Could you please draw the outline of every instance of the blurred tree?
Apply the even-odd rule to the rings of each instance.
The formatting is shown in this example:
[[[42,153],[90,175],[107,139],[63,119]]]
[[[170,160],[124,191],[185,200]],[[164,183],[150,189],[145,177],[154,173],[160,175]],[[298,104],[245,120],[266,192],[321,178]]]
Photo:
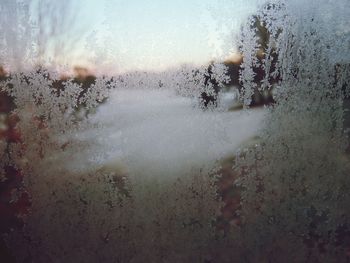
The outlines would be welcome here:
[[[39,0],[28,0],[24,2],[19,0],[4,0],[0,2],[0,10],[1,14],[0,19],[0,59],[5,62],[6,68],[20,71],[25,68],[37,65],[46,66],[68,55],[72,55],[72,52],[75,48],[77,42],[81,38],[85,28],[84,23],[76,23],[79,13],[79,9],[75,2],[66,0],[59,1]]]
[[[254,32],[257,40],[258,49],[256,53],[257,63],[252,65],[252,69],[255,74],[254,81],[257,85],[252,96],[252,100],[250,106],[257,106],[274,103],[274,100],[272,94],[272,87],[266,87],[265,81],[267,77],[269,83],[275,83],[279,81],[279,77],[273,78],[270,73],[274,71],[277,59],[277,54],[273,45],[270,45],[270,34],[264,22],[260,20],[258,16],[254,15],[252,17],[252,21],[250,28],[251,32]],[[271,61],[271,66],[268,70],[268,72],[265,72],[266,69],[261,65],[265,64],[261,62],[267,58]],[[239,75],[239,69],[234,65],[230,67],[233,68],[235,76]],[[242,92],[242,88],[240,85],[239,88],[240,92]],[[241,43],[241,45],[245,45],[247,43]],[[243,61],[239,61],[240,65]],[[241,32],[243,29],[241,27]],[[271,48],[271,50],[267,49]]]
[[[204,76],[204,86],[206,87],[206,91],[201,92],[201,101],[203,105],[201,105],[205,108],[212,106],[216,107],[217,105],[217,97],[220,90],[219,83],[217,79],[213,76],[213,70],[214,62],[211,62],[207,68],[205,73]]]
[[[43,63],[50,55],[56,58],[61,55],[69,53],[81,37],[81,34],[82,28],[78,29],[76,21],[79,8],[73,5],[74,1],[64,0],[59,1],[41,0],[31,0],[31,6],[33,10],[33,21],[35,29],[35,34],[39,63]]]

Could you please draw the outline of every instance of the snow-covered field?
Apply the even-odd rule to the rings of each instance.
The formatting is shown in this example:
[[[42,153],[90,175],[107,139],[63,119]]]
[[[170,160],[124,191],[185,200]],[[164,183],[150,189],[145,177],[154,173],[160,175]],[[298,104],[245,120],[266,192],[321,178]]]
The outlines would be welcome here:
[[[204,165],[209,165],[220,159],[233,153],[237,148],[255,135],[261,126],[264,115],[264,109],[259,109],[244,111],[204,111],[195,107],[193,99],[177,96],[174,92],[167,90],[124,90],[120,89],[113,92],[108,102],[98,108],[97,113],[92,117],[92,121],[99,124],[99,128],[88,130],[80,134],[76,134],[74,138],[92,144],[85,151],[77,152],[69,163],[71,169],[79,167],[88,170],[103,166],[111,167],[111,169],[126,169],[129,173],[140,174],[144,176],[159,176],[175,174]]]

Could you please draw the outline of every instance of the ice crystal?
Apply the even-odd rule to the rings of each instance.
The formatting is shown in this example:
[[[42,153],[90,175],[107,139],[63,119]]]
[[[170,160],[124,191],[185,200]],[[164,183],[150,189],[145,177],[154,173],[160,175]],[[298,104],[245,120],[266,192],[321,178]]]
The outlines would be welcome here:
[[[278,84],[274,86],[274,99],[276,103],[270,109],[259,144],[242,153],[234,168],[244,175],[236,181],[244,189],[241,196],[242,204],[239,213],[243,222],[240,230],[250,255],[250,261],[258,261],[260,257],[283,261],[294,261],[296,255],[298,262],[331,260],[337,261],[346,260],[346,229],[349,224],[349,211],[346,205],[349,201],[348,188],[349,160],[345,150],[348,144],[344,127],[344,106],[348,98],[349,80],[348,59],[333,52],[348,52],[350,36],[346,29],[339,24],[342,12],[350,12],[349,2],[339,0],[336,5],[328,1],[308,2],[296,1],[272,1],[262,7],[257,16],[252,18],[243,31],[242,42],[242,50],[244,58],[241,77],[244,88],[244,100],[248,105],[255,88],[271,88],[272,84],[268,82],[269,76],[278,77]],[[255,84],[253,67],[256,66],[256,54],[260,48],[264,54],[263,67],[265,71],[265,78],[262,84]],[[256,28],[252,26],[257,17],[268,32],[268,41],[265,47],[259,46]],[[273,61],[272,54],[278,58]],[[275,70],[271,71],[272,62]],[[341,32],[341,37],[336,36]]]
[[[220,101],[230,79],[227,66],[216,61],[204,66],[185,65],[162,73],[135,71],[112,76],[61,77],[58,70],[48,67],[50,32],[58,35],[67,29],[67,23],[51,31],[29,16],[31,3],[51,13],[47,26],[57,26],[63,6],[53,8],[44,1],[5,1],[0,2],[0,59],[8,72],[0,81],[0,94],[13,104],[6,108],[0,129],[0,196],[14,216],[6,221],[9,228],[1,227],[1,237],[6,237],[7,245],[15,252],[18,262],[245,262],[278,261],[319,262],[324,261],[347,262],[349,250],[349,164],[346,111],[350,92],[349,25],[345,18],[350,12],[349,1],[291,1],[277,0],[265,2],[242,26],[239,38],[239,49],[243,56],[240,75],[240,98],[248,108],[255,93],[267,91],[273,94],[274,103],[265,110],[259,109],[248,112],[227,112]],[[90,35],[89,47],[95,49],[94,60],[108,59],[109,49],[105,53],[95,37]],[[219,230],[218,218],[230,218],[222,237]],[[263,118],[264,124],[258,138],[252,139]],[[233,157],[238,146],[242,149]]]

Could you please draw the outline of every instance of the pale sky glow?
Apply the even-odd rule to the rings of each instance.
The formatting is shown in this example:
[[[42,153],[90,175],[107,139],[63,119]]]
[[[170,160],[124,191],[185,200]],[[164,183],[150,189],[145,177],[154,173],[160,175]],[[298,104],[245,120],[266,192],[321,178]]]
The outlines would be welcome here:
[[[109,71],[148,70],[162,70],[186,63],[198,65],[207,63],[222,53],[221,46],[222,40],[216,28],[216,23],[220,19],[215,16],[216,12],[221,15],[220,20],[226,19],[231,32],[238,31],[240,24],[248,14],[253,12],[257,6],[257,0],[246,1],[240,0],[213,1],[209,0],[179,0],[175,1],[153,0],[106,0],[102,1],[90,0],[78,0],[82,8],[81,11],[87,19],[83,22],[88,24],[89,30],[97,33],[92,35],[97,38],[98,47],[92,46],[88,52],[83,51],[84,41],[90,42],[90,38],[86,38],[87,34],[82,38],[81,49],[79,49],[80,56],[73,63],[87,64],[91,67],[98,66]],[[85,60],[92,53],[96,53],[96,60]]]
[[[160,71],[186,64],[202,65],[221,56],[228,56],[227,48],[222,50],[223,43],[229,31],[232,36],[238,31],[241,24],[247,16],[256,10],[258,2],[263,0],[179,0],[175,1],[153,0],[60,0],[72,5],[70,14],[61,13],[68,18],[73,15],[74,23],[68,26],[68,33],[63,36],[55,36],[63,43],[67,43],[74,38],[74,45],[59,54],[51,55],[50,59],[59,64],[65,64],[69,67],[78,66],[84,66],[95,72],[121,72],[138,70],[149,71]],[[229,46],[234,48],[234,43],[229,40]],[[50,4],[50,0],[31,0],[46,2]],[[36,13],[34,4],[32,14]],[[218,24],[225,26],[217,29]]]

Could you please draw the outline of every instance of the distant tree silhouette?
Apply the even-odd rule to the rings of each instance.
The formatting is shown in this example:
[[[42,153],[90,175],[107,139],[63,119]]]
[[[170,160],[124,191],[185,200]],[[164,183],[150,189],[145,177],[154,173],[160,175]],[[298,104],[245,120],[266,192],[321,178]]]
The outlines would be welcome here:
[[[204,86],[208,88],[211,92],[203,91],[201,94],[201,101],[204,107],[206,108],[209,106],[217,106],[217,97],[220,90],[219,83],[213,76],[213,63],[210,63],[204,76]]]

